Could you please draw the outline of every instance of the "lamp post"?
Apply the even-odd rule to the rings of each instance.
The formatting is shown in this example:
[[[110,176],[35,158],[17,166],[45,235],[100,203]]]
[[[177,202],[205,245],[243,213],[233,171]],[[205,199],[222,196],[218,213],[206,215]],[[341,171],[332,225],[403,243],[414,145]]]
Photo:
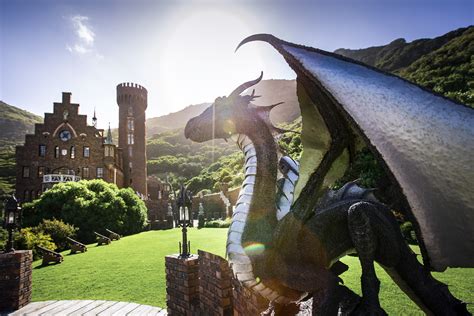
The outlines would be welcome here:
[[[18,204],[18,202],[14,195],[10,196],[5,202],[4,213],[4,221],[3,226],[8,232],[8,239],[5,251],[8,252],[14,252],[13,243],[13,230],[20,227],[21,213],[21,209]]]
[[[182,242],[179,243],[180,253],[180,258],[188,258],[190,255],[190,241],[187,240],[187,229],[190,225],[190,212],[192,205],[192,197],[190,192],[181,184],[181,188],[176,201],[177,206],[179,210],[179,220],[178,224],[182,229]]]

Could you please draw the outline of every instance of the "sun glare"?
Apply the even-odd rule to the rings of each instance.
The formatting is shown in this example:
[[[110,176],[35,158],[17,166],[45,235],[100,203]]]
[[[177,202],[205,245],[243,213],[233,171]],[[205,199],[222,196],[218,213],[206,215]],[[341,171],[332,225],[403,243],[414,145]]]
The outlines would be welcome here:
[[[165,100],[169,100],[170,104],[162,105],[170,111],[190,104],[209,101],[213,101],[216,97],[230,93],[236,85],[257,76],[262,69],[264,62],[256,48],[244,50],[234,53],[235,48],[239,41],[254,32],[255,26],[251,25],[252,17],[247,16],[242,12],[205,8],[192,10],[190,8],[176,12],[172,29],[167,34],[167,38],[163,40],[158,70],[159,84],[159,92]]]

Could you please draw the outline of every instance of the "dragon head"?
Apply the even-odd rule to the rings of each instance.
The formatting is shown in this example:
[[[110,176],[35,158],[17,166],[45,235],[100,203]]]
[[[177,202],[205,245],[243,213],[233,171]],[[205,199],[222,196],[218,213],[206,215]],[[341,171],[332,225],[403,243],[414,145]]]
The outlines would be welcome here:
[[[266,124],[272,132],[280,130],[272,126],[269,116],[270,110],[281,103],[268,106],[255,106],[251,102],[260,96],[255,95],[255,90],[249,95],[239,95],[244,91],[260,82],[263,76],[263,71],[256,80],[246,82],[237,87],[228,97],[219,97],[200,115],[190,119],[185,128],[185,137],[197,142],[204,142],[213,139],[221,138],[226,139],[236,134],[246,134],[257,127],[262,125],[257,122]]]

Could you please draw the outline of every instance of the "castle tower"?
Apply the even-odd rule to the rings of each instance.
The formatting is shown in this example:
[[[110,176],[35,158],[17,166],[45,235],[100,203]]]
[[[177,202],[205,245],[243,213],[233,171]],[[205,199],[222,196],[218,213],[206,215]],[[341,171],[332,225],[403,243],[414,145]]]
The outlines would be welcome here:
[[[142,86],[132,83],[122,83],[117,86],[117,103],[119,107],[119,147],[123,149],[123,159],[124,181],[125,187],[132,187],[134,191],[141,193],[146,197],[147,193],[146,147],[145,134],[145,111],[147,107],[147,90]]]

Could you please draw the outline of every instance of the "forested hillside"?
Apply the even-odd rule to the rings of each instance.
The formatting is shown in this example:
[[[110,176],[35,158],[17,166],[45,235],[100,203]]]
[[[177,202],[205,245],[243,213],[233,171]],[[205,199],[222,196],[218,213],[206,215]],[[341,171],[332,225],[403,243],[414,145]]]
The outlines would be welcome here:
[[[408,43],[403,39],[397,39],[387,45],[356,50],[344,49],[339,49],[334,52],[344,56],[355,59],[376,67],[399,75],[409,80],[463,103],[474,107],[474,25],[466,28],[461,28],[433,39],[421,39]]]
[[[40,123],[44,120],[36,115],[16,107],[10,105],[0,100],[0,196],[6,193],[10,193],[12,191],[15,180],[15,157],[14,157],[16,145],[23,143],[25,135],[34,131],[34,123]]]

